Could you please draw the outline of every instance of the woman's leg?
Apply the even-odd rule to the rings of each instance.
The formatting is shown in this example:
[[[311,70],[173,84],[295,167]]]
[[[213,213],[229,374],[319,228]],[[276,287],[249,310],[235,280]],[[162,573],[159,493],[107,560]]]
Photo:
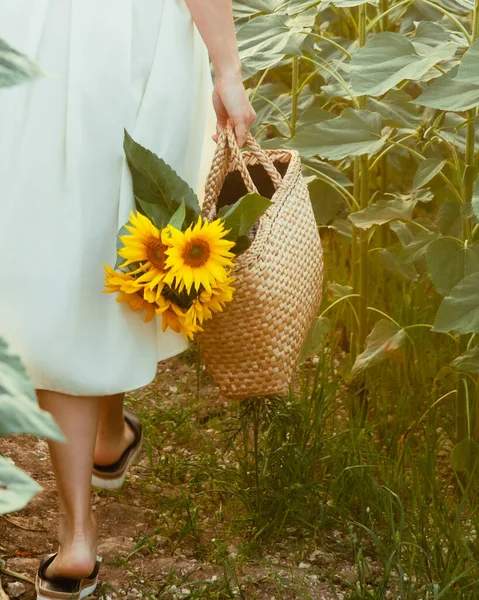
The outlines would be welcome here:
[[[116,462],[127,448],[132,444],[135,439],[135,435],[132,429],[128,425],[125,420],[123,409],[123,405],[125,394],[100,397],[99,417],[94,458],[95,465],[107,466]]]
[[[38,390],[39,405],[45,410],[51,413],[66,436],[66,443],[49,442],[51,459],[56,479],[60,504],[59,547],[58,556],[48,570],[49,577],[59,577],[82,578],[91,574],[95,566],[97,547],[96,525],[91,508],[91,482],[99,409],[99,399],[94,397],[76,397],[48,391]]]

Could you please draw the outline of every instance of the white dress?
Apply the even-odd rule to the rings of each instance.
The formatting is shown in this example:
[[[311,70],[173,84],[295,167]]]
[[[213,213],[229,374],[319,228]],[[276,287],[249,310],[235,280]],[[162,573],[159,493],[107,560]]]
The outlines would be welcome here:
[[[204,171],[212,152],[211,79],[207,53],[184,0],[0,0],[0,37],[37,60],[48,76],[40,81],[0,91],[0,333],[24,361],[36,387],[73,395],[98,396],[132,390],[150,382],[155,377],[157,362],[181,352],[188,346],[181,335],[168,331],[162,334],[160,317],[147,325],[142,316],[103,292],[103,263],[114,266],[117,231],[127,220],[134,205],[130,177],[122,149],[124,127],[139,142],[165,159],[194,189],[199,183],[200,164]]]

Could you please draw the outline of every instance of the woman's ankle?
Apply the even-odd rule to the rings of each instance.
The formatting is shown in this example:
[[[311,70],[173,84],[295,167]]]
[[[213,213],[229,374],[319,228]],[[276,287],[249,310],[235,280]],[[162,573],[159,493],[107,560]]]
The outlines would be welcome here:
[[[76,520],[70,519],[65,515],[62,516],[62,525],[61,527],[62,535],[59,546],[58,554],[52,564],[47,570],[47,575],[52,578],[64,577],[78,579],[88,577],[94,569],[96,563],[97,547],[97,529],[96,520],[92,512],[90,516],[83,520]]]
[[[135,434],[131,428],[124,419],[122,430],[119,432],[114,430],[112,431],[105,430],[104,428],[99,428],[96,441],[94,460],[95,465],[107,466],[116,462],[127,448],[134,442]]]

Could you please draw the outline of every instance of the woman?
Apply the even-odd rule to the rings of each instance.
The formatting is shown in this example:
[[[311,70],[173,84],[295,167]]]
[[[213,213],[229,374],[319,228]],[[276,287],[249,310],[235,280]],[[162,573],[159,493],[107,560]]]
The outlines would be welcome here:
[[[219,127],[231,117],[240,146],[256,117],[243,88],[230,0],[14,0],[0,0],[1,35],[13,46],[37,59],[49,76],[38,82],[0,93],[0,203],[3,227],[0,237],[0,268],[2,276],[0,299],[0,333],[23,358],[38,390],[40,405],[53,415],[67,437],[66,444],[50,443],[50,452],[57,483],[60,509],[58,552],[41,565],[36,587],[40,597],[79,599],[94,591],[98,576],[96,523],[91,510],[90,487],[94,463],[94,483],[107,488],[119,487],[141,444],[141,427],[133,414],[123,412],[123,393],[149,383],[155,376],[157,362],[185,350],[185,342],[177,333],[158,333],[156,323],[145,324],[141,316],[103,294],[103,263],[114,263],[116,236],[134,205],[130,178],[122,152],[123,129],[167,161],[194,188],[197,182],[212,88],[208,58],[208,50],[215,75],[213,102]]]

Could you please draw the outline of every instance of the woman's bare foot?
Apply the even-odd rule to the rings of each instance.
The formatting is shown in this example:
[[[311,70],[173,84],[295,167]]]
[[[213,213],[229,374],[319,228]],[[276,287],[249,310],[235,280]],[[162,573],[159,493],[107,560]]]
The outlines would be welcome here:
[[[76,528],[76,531],[72,531],[64,516],[61,517],[59,530],[60,536],[60,542],[58,554],[51,565],[47,568],[46,575],[52,579],[64,578],[75,579],[81,579],[90,576],[95,567],[97,554],[97,530],[95,518],[92,515],[90,520],[84,526]]]
[[[119,460],[123,453],[135,440],[135,432],[125,419],[122,431],[107,430],[109,431],[102,430],[99,426],[96,442],[94,461],[95,465],[106,466],[113,464]]]

